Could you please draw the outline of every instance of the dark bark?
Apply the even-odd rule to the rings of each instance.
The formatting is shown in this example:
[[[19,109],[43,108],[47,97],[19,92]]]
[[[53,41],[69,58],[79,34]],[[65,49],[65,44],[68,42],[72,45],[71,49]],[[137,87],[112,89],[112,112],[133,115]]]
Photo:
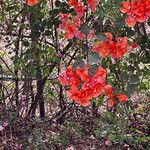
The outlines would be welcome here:
[[[32,117],[36,116],[35,115],[36,111],[36,109],[39,102],[40,116],[42,118],[46,117],[45,116],[45,110],[44,101],[43,92],[45,83],[47,79],[47,77],[42,78],[44,79],[39,79],[37,82],[37,91],[34,102],[31,104],[31,107],[28,114],[29,116],[31,112],[32,113]]]
[[[65,103],[63,97],[63,89],[61,85],[60,87],[59,100],[59,104],[61,109],[64,107]]]

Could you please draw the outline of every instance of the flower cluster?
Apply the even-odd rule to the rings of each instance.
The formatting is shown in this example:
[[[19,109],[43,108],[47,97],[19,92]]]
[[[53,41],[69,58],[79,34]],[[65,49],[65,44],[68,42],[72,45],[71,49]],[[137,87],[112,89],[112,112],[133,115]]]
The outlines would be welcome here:
[[[114,94],[113,89],[111,85],[106,85],[104,88],[104,95],[108,97],[108,105],[110,108],[114,106],[116,103],[116,99],[117,99],[121,102],[126,102],[128,99],[129,98],[125,95],[121,93],[117,94]]]
[[[73,6],[74,9],[78,17],[81,18],[84,14],[85,8],[83,4],[81,3],[83,2],[78,1],[78,2],[75,0],[69,0],[68,2],[69,6]]]
[[[60,29],[64,29],[65,31],[65,38],[67,39],[71,39],[75,37],[81,39],[81,40],[86,36],[80,31],[79,30],[79,26],[81,25],[81,21],[79,16],[75,16],[72,21],[71,23],[68,18],[69,18],[69,15],[67,14],[62,14],[61,12],[60,17],[60,18],[62,22],[59,27]]]
[[[86,0],[86,1],[88,5],[92,12],[93,10],[93,13],[96,9],[96,0]]]
[[[103,90],[104,85],[105,87],[106,70],[101,67],[97,68],[97,69],[94,73],[93,77],[90,77],[88,74],[88,66],[87,66],[83,69],[84,68],[77,67],[76,71],[73,70],[72,66],[69,66],[64,73],[60,74],[59,79],[59,80],[62,85],[66,85],[69,86],[69,90],[67,92],[68,97],[72,99],[77,103],[83,106],[87,106],[89,105],[89,101],[93,98],[99,96]]]
[[[29,6],[33,6],[38,3],[38,0],[26,0],[26,2]]]
[[[126,20],[126,24],[130,27],[133,27],[136,23],[137,22],[142,22],[146,21],[147,18],[150,17],[150,0],[135,0],[131,2],[127,1],[128,2],[122,2],[121,7],[121,9],[120,9],[122,13],[127,13],[127,16],[125,22]]]
[[[97,52],[98,52],[100,56],[104,57],[108,57],[106,56],[111,55],[112,58],[120,58],[129,50],[130,46],[128,45],[127,38],[125,37],[118,37],[114,40],[113,41],[113,37],[111,33],[107,32],[104,34],[106,35],[106,39],[104,41],[96,42],[93,46],[92,51]]]
[[[84,16],[85,8],[85,7],[81,1],[73,0],[69,0],[68,3],[70,7],[73,7],[76,13],[76,15],[71,19],[70,19],[68,14],[62,14],[61,12],[60,17],[62,23],[60,24],[59,28],[65,30],[65,38],[67,39],[71,39],[75,37],[81,39],[81,40],[84,39],[85,35],[80,30],[79,32],[79,28],[82,24],[81,18]],[[87,0],[87,3],[89,7],[92,10],[90,11],[95,11],[96,7],[96,0],[92,0],[92,1]]]
[[[70,6],[73,6],[75,10],[75,12],[78,14],[79,11],[78,10],[84,10],[84,6],[82,5],[82,1],[79,1],[77,2],[77,0],[69,0],[68,3]],[[86,2],[88,6],[91,9],[91,11],[93,11],[94,12],[96,10],[96,3],[97,3],[97,0],[86,0]],[[82,6],[81,6],[82,5]]]

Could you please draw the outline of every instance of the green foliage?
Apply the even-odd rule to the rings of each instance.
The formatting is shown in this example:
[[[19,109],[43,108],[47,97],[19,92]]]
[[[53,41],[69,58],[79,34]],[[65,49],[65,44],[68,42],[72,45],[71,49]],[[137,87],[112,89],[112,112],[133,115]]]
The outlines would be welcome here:
[[[95,53],[88,54],[90,55],[88,57],[89,61],[88,59],[90,65],[91,63],[92,65],[95,64],[99,64],[100,60],[100,58],[99,54],[95,52]]]
[[[83,69],[85,68],[85,62],[83,61],[75,61],[73,65],[73,70],[76,70],[78,66],[79,67]]]
[[[42,150],[45,149],[44,146],[42,139],[42,138],[39,131],[38,130],[34,130],[33,133],[33,137],[35,145],[38,150]]]
[[[149,108],[150,74],[149,70],[150,66],[150,41],[149,34],[150,18],[144,23],[137,23],[134,28],[130,28],[125,25],[125,16],[119,11],[122,0],[101,0],[98,4],[96,12],[91,12],[86,8],[85,16],[82,18],[83,24],[78,29],[87,36],[82,40],[77,38],[66,40],[64,37],[64,32],[59,27],[61,21],[59,17],[59,13],[69,13],[71,20],[76,14],[74,8],[69,6],[67,1],[61,1],[57,0],[49,2],[40,0],[38,4],[32,7],[27,5],[24,1],[21,2],[13,0],[0,1],[0,33],[1,31],[0,40],[1,40],[0,51],[0,123],[2,138],[0,141],[5,141],[0,146],[12,144],[12,146],[20,143],[22,149],[58,149],[59,146],[64,149],[74,140],[78,139],[82,140],[94,135],[95,141],[99,143],[104,140],[109,141],[111,146],[119,144],[121,148],[124,144],[128,144],[131,149],[140,149],[141,147],[146,150],[150,148],[149,141],[149,126],[150,115]],[[104,94],[94,99],[92,104],[88,108],[83,108],[69,101],[65,92],[69,87],[62,87],[58,81],[59,73],[72,63],[75,71],[77,67],[84,68],[88,63],[89,67],[88,73],[91,78],[99,65],[107,70],[107,79],[106,83],[113,86],[114,93],[125,93],[129,99],[127,103],[117,103],[113,108],[108,108],[107,103],[107,98]],[[101,42],[106,39],[105,32],[112,32],[113,38],[120,37],[128,37],[128,42],[131,47],[128,53],[125,54],[123,58],[117,59],[113,59],[109,56],[106,58],[101,58],[97,52],[92,52],[92,46],[94,42],[99,41]],[[22,95],[27,95],[26,108],[23,112],[22,99]],[[42,112],[41,105],[44,105],[45,116],[43,120],[37,117]],[[92,40],[87,37],[93,28],[95,31],[95,36]],[[8,121],[8,127],[2,129],[4,121]],[[131,48],[134,42],[138,43],[138,48]],[[62,123],[58,123],[57,117],[61,117]],[[2,149],[12,149],[12,147],[2,147]],[[19,149],[14,146],[13,149]],[[33,109],[35,105],[35,113]],[[87,2],[84,0],[83,3]]]

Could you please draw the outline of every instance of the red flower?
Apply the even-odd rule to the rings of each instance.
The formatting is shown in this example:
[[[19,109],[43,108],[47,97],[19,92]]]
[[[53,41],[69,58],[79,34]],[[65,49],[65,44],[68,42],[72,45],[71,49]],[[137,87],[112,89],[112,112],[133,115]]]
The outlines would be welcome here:
[[[68,23],[69,16],[68,14],[64,14],[60,13],[60,17],[62,22],[59,26],[60,29],[64,29],[65,31],[65,38],[68,39],[74,39],[72,38],[76,37],[82,40],[83,38],[84,40],[85,35],[81,32],[78,30],[78,28],[81,23],[80,17],[79,16],[75,16],[73,19],[73,23]]]
[[[120,37],[116,38],[116,40],[117,41],[114,45],[112,49],[111,47],[111,51],[110,53],[112,57],[113,58],[120,58],[128,51],[130,47],[127,42],[127,38],[125,37]]]
[[[93,91],[93,97],[95,97],[95,98],[99,96],[101,93],[103,89],[103,86],[101,84],[97,84],[93,90],[92,93]]]
[[[92,97],[92,93],[91,92],[93,91],[88,90],[84,90],[80,89],[82,90],[77,90],[77,88],[69,88],[71,89],[67,91],[67,94],[69,98],[74,100],[75,102],[85,107],[88,105],[89,105],[89,101]]]
[[[67,24],[66,29],[65,37],[66,39],[70,39],[74,38],[77,31],[77,26],[72,24],[71,25]]]
[[[26,2],[29,6],[33,6],[38,3],[38,0],[26,0]]]
[[[76,11],[77,16],[81,18],[84,14],[84,7],[81,2],[78,2],[76,6],[74,7],[75,13]]]
[[[134,42],[131,46],[133,49],[138,47],[138,43],[136,42]]]
[[[116,96],[119,100],[121,102],[125,102],[129,99],[128,98],[126,95],[119,93],[121,94],[117,94]]]
[[[76,7],[78,3],[76,0],[69,0],[68,3],[71,7],[72,6]]]
[[[112,40],[112,34],[108,32],[106,34],[105,32],[107,39],[105,40],[100,42],[96,42],[93,46],[92,50],[95,52],[98,52],[100,56],[104,57],[104,58],[108,56],[110,52],[110,46],[113,47],[114,42]]]
[[[104,57],[104,58],[108,56],[110,52],[108,46],[109,45],[105,42],[101,42],[98,47],[93,47],[93,51],[97,51],[98,52],[100,56]]]
[[[78,74],[82,81],[86,81],[89,77],[88,72],[88,68],[87,65],[84,69],[79,67],[77,67],[76,72]]]
[[[115,105],[113,104],[117,104],[116,103],[115,99],[117,98],[120,102],[126,102],[128,99],[129,98],[125,95],[121,93],[117,94],[114,94],[113,90],[111,85],[106,85],[104,88],[104,95],[107,96],[108,96],[108,105],[109,107],[113,107]]]
[[[108,107],[110,107],[110,108],[114,106],[116,103],[114,99],[108,99]]]
[[[105,96],[109,96],[112,97],[113,95],[113,89],[111,85],[106,85],[104,88],[104,94]]]
[[[93,39],[95,36],[95,30],[94,29],[90,31],[88,35],[88,39]]]
[[[78,86],[80,82],[79,78],[75,71],[72,70],[72,66],[68,66],[65,72],[64,73],[59,75],[58,79],[62,85],[68,85],[72,86],[73,85]]]
[[[100,95],[102,91],[104,86],[105,86],[106,70],[101,67],[98,68],[95,72],[93,76],[94,77],[89,77],[88,72],[88,66],[87,66],[84,68],[77,67],[76,71],[74,71],[72,70],[72,66],[69,66],[64,73],[59,75],[59,80],[62,85],[68,85],[69,87],[69,91],[68,89],[67,94],[69,98],[74,100],[77,103],[83,106],[87,106],[89,103],[89,102],[91,99]]]
[[[145,14],[148,16],[150,16],[150,0],[145,0],[143,3],[145,10]]]
[[[106,32],[105,34],[107,38],[107,39],[112,40],[113,38],[112,34],[110,32]]]
[[[128,51],[130,47],[127,42],[127,38],[125,37],[120,37],[116,38],[116,39],[114,42],[112,34],[108,32],[106,34],[105,32],[107,39],[104,39],[106,40],[100,42],[96,42],[93,46],[92,51],[94,51],[95,53],[95,51],[99,53],[100,56],[104,57],[104,58],[110,54],[112,58],[120,58]]]
[[[121,8],[120,9],[122,13],[126,13],[130,11],[131,9],[131,2],[122,2],[121,4]]]
[[[86,1],[88,5],[92,12],[93,10],[93,13],[96,9],[96,0],[86,0]]]
[[[150,0],[135,0],[132,2],[124,2],[121,4],[121,8],[120,9],[122,13],[127,13],[127,16],[125,20],[127,25],[130,27],[133,27],[136,23],[137,22],[142,22],[146,21],[146,20],[150,15]]]
[[[107,78],[106,77],[106,70],[101,67],[98,67],[98,68],[95,72],[93,77],[97,77],[98,76],[102,78],[103,79]]]
[[[133,16],[127,16],[125,20],[126,24],[130,27],[133,27],[136,23],[136,18]]]

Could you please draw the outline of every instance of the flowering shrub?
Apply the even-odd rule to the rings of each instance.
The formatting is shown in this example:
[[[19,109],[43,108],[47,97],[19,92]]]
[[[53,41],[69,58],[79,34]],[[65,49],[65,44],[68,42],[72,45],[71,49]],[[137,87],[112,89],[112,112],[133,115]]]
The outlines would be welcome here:
[[[83,106],[88,106],[89,104],[89,100],[100,95],[102,91],[105,84],[106,72],[107,71],[102,69],[104,68],[100,68],[94,73],[93,77],[89,77],[88,74],[88,65],[83,69],[78,67],[76,71],[72,71],[72,66],[69,66],[64,74],[59,75],[59,81],[60,81],[62,85],[67,85],[69,86],[69,90],[67,92],[68,97],[74,100],[78,103]],[[113,58],[121,58],[127,52],[132,48],[135,47],[136,49],[135,43],[134,46],[129,46],[128,42],[126,37],[118,37],[114,40],[112,35],[109,31],[104,34],[106,35],[106,39],[102,41],[94,43],[93,46],[92,51],[94,52],[98,52],[100,56],[104,57],[104,58],[108,56],[109,54]],[[65,29],[65,38],[68,39],[78,38],[82,41],[85,37],[85,34],[79,31],[79,27],[81,26],[83,22],[81,20],[84,15],[85,8],[84,7],[81,2],[77,2],[76,0],[71,0],[69,1],[68,2],[69,6],[73,6],[74,9],[76,13],[76,15],[73,19],[73,23],[68,23],[69,18],[69,14],[62,14],[61,12],[60,17],[62,22],[58,28]],[[115,101],[115,97],[119,99],[121,102],[125,102],[128,99],[126,95],[120,94],[116,95],[116,97],[113,93],[111,96],[104,94],[111,97],[108,100],[108,106],[111,107],[116,103]],[[96,1],[90,1],[92,2],[87,1],[88,5],[91,9],[93,11],[95,11],[96,7]],[[103,70],[103,74],[99,73],[97,73]],[[80,84],[81,88],[77,89]],[[94,37],[94,33],[92,37],[93,39]],[[88,37],[90,36],[89,34]]]
[[[0,17],[0,110],[0,142],[0,149],[65,149],[69,148],[76,149],[141,149],[146,150],[150,147],[149,142],[149,116],[150,112],[149,93],[149,86],[150,34],[150,0],[132,0],[128,1],[122,0],[117,1],[103,0],[25,0],[18,1],[13,0],[9,0],[0,3],[1,12]]]

